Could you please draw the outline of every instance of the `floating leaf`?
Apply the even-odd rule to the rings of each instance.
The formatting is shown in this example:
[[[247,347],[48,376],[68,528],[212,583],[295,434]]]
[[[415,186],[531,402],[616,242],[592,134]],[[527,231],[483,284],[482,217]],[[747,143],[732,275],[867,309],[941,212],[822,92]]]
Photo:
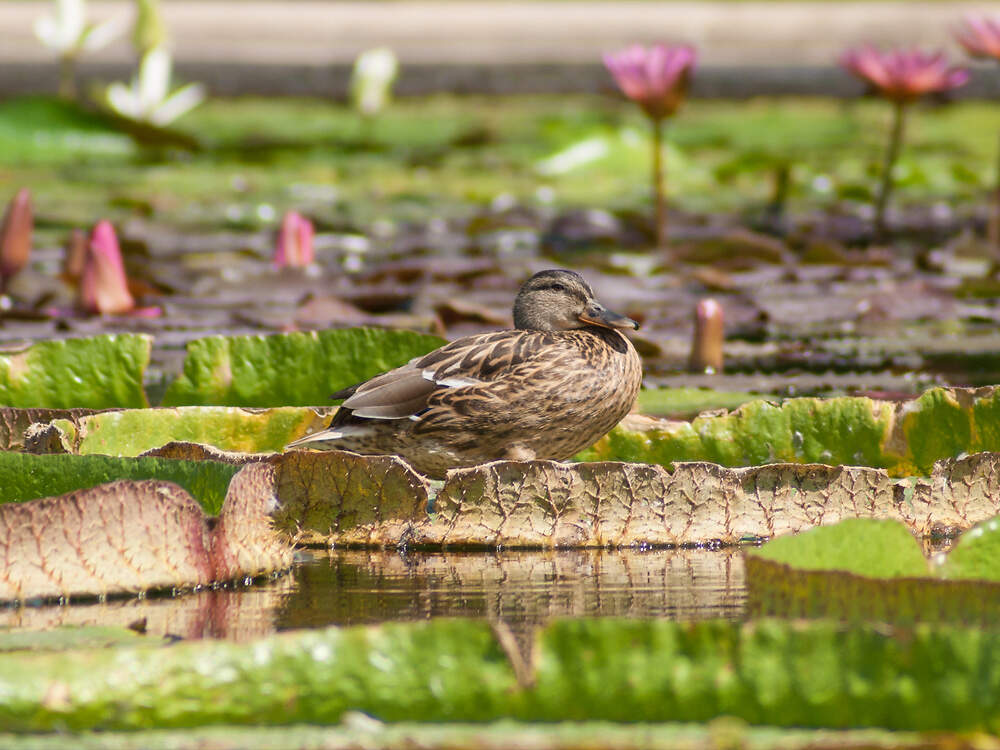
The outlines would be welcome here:
[[[939,568],[940,574],[949,579],[968,579],[1000,581],[1000,518],[995,517],[978,525],[964,533],[956,545],[947,555]]]
[[[122,627],[93,626],[66,626],[48,630],[0,629],[0,652],[21,651],[60,651],[83,648],[101,648],[116,645],[136,645],[144,638],[134,630]]]
[[[326,405],[333,392],[355,384],[428,352],[445,343],[440,338],[408,331],[357,328],[260,336],[221,337],[216,336],[195,340],[188,345],[183,375],[168,388],[162,405],[215,405],[261,407]]]
[[[909,530],[901,523],[890,520],[862,519],[847,519],[831,526],[824,526],[772,540],[758,550],[750,550],[748,554],[796,568],[808,570],[849,572],[870,577],[886,578],[904,576],[926,576],[928,572],[927,563],[919,546]]]
[[[757,550],[747,550],[748,609],[755,615],[801,616],[911,623],[915,621],[944,621],[970,623],[993,623],[1000,614],[1000,586],[962,581],[944,581],[934,578],[916,541],[902,524],[860,518],[774,540]],[[966,533],[954,550],[964,549],[954,566],[948,558],[940,567],[942,573],[957,578],[996,578],[996,539],[976,545],[997,522],[992,519]]]
[[[638,397],[638,409],[641,414],[652,416],[668,416],[675,419],[680,418],[693,417],[704,411],[723,409],[735,409],[748,402],[762,398],[759,394],[731,391],[723,391],[701,388],[655,388],[641,390]]]
[[[634,416],[627,417],[617,428],[577,457],[582,460],[623,460],[668,465],[677,461],[710,461],[727,466],[744,466],[785,461],[789,462],[881,467],[896,476],[930,474],[936,461],[968,453],[1000,450],[1000,392],[993,386],[984,388],[932,388],[915,400],[901,404],[864,398],[796,398],[776,404],[765,401],[750,401],[729,414],[701,416],[689,422],[657,420]]]
[[[342,451],[318,452],[293,451],[272,460],[275,470],[272,494],[280,500],[280,508],[274,512],[273,524],[276,529],[297,537],[298,541],[335,545],[370,546],[399,546],[414,538],[421,523],[427,522],[428,482],[400,459],[392,456],[362,456]]]
[[[0,405],[17,407],[72,408],[101,409],[119,407],[143,407],[148,405],[143,388],[143,375],[149,362],[152,340],[150,336],[130,334],[113,334],[88,338],[40,341],[19,349],[0,351]]]
[[[308,431],[326,427],[331,409],[312,409],[304,407],[290,407],[261,410],[249,410],[237,407],[178,407],[174,408],[124,410],[79,416],[72,422],[61,420],[52,422],[61,432],[64,449],[77,454],[102,454],[120,456],[136,456],[172,442],[190,442],[213,446],[226,451],[249,453],[266,453],[279,452],[290,442]]]
[[[211,461],[193,462],[159,458],[115,458],[103,456],[48,455],[42,456],[0,451],[0,503],[21,502],[92,487],[119,479],[158,479],[173,482],[190,492],[209,513],[218,513],[229,483],[240,467]]]
[[[151,480],[120,480],[65,494],[25,502],[0,505],[0,528],[7,529],[0,552],[0,600],[27,602],[36,599],[62,599],[192,587],[267,574],[290,567],[293,553],[287,539],[275,533],[269,516],[274,510],[273,467],[261,463],[244,466],[232,480],[219,518],[211,521],[190,494],[174,483]]]
[[[318,454],[297,452],[243,465],[150,458],[117,461],[119,474],[170,474],[170,468],[195,469],[217,468],[214,478],[230,478],[218,520],[211,523],[196,501],[180,486],[171,482],[120,480],[26,502],[0,504],[0,528],[9,531],[0,541],[0,601],[116,594],[164,588],[191,587],[273,572],[291,565],[290,540],[377,545],[401,545],[427,517],[427,482],[396,457],[367,457],[336,451]],[[12,467],[11,455],[32,468],[90,464],[103,457],[46,456],[0,453],[0,460]],[[44,471],[34,471],[31,478],[44,481]]]
[[[582,547],[591,546],[732,544],[749,539],[777,537],[853,517],[901,520],[913,533],[924,535],[964,528],[1000,512],[1000,455],[978,454],[964,459],[941,462],[928,480],[891,480],[884,470],[861,467],[785,464],[730,469],[709,463],[680,463],[671,474],[658,465],[606,462],[569,464],[547,461],[517,462],[501,461],[451,472],[434,500],[434,520],[414,532],[413,543],[459,547]]]
[[[604,618],[557,621],[539,632],[534,656],[520,683],[487,622],[449,620],[290,632],[244,645],[210,640],[182,642],[163,649],[147,646],[88,649],[58,653],[0,653],[0,721],[10,732],[232,725],[336,724],[350,711],[360,711],[386,722],[488,721],[504,718],[543,722],[593,720],[632,722],[705,721],[723,715],[772,726],[996,731],[1000,725],[1000,632],[991,629],[915,626],[898,635],[882,627],[768,621],[745,623],[718,621],[695,623]]]
[[[751,726],[736,718],[725,718],[706,724],[643,724],[590,721],[549,724],[507,721],[485,724],[463,723],[388,723],[357,718],[334,726],[299,725],[283,727],[225,725],[187,729],[137,731],[112,735],[105,732],[20,736],[0,733],[0,743],[13,750],[61,750],[69,745],[81,748],[114,748],[118,750],[174,750],[181,747],[236,747],[246,750],[274,750],[278,748],[350,748],[357,747],[446,749],[451,748],[481,748],[485,750],[531,747],[570,750],[574,748],[615,748],[619,750],[669,750],[718,747],[775,748],[786,750],[873,750],[880,747],[896,750],[942,750],[988,748],[991,739],[944,733],[926,734],[872,729],[854,730],[810,730]]]

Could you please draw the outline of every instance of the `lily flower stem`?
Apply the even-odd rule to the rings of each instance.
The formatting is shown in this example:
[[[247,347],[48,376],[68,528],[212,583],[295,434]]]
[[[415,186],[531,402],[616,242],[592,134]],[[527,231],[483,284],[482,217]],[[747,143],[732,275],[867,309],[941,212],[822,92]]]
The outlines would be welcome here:
[[[663,142],[664,138],[664,118],[652,118],[653,170],[652,176],[653,184],[653,193],[655,209],[655,235],[657,247],[662,248],[666,246],[667,232],[667,225],[666,204],[664,184]]]
[[[875,223],[875,233],[877,239],[884,240],[887,234],[885,214],[893,184],[893,175],[894,167],[898,157],[903,136],[906,105],[904,101],[895,101],[893,105],[893,117],[890,138],[881,175],[881,182],[876,202]]]
[[[996,257],[1000,260],[1000,143],[998,143],[996,183],[994,189],[993,204],[989,219],[988,230],[988,240],[994,251]]]
[[[59,61],[59,72],[58,93],[61,98],[68,100],[76,99],[75,69],[75,56],[71,53],[67,52],[60,56]]]

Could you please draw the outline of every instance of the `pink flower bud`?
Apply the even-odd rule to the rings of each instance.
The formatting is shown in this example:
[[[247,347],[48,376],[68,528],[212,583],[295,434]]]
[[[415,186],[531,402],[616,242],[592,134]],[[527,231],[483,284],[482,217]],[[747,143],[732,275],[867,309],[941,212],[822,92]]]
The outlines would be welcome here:
[[[7,207],[0,230],[0,289],[27,264],[32,246],[33,218],[33,210],[30,190],[22,187],[11,200]]]
[[[123,314],[132,311],[136,305],[129,291],[122,256],[115,232],[110,222],[102,219],[95,227],[91,234],[81,278],[79,293],[79,305],[88,312],[99,314]]]
[[[284,215],[278,237],[276,250],[273,259],[273,264],[275,268],[290,267],[304,267],[314,263],[314,249],[313,244],[314,230],[311,222],[295,211],[289,211]]]
[[[699,301],[695,309],[695,327],[689,363],[689,368],[693,371],[714,373],[721,372],[723,367],[724,319],[723,308],[715,299],[707,298]]]

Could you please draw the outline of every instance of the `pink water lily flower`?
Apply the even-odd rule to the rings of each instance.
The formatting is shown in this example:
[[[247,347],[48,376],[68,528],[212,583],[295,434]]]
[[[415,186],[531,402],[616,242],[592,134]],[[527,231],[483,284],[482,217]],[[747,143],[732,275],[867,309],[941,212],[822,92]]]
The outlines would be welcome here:
[[[648,48],[636,44],[615,53],[608,53],[603,56],[604,64],[615,79],[620,89],[626,96],[639,104],[649,117],[659,120],[672,115],[682,102],[686,93],[690,76],[696,62],[696,53],[693,47],[687,45],[671,46],[663,44],[655,44]]]
[[[969,14],[965,18],[965,25],[956,32],[956,38],[970,56],[1000,59],[1000,18]]]
[[[956,38],[971,57],[991,58],[1000,62],[1000,17],[968,14],[965,18],[965,25],[956,31]],[[996,176],[988,227],[988,237],[993,247],[1000,253],[1000,165],[998,165],[998,172]]]
[[[304,267],[312,264],[315,260],[313,243],[314,229],[310,221],[297,212],[289,211],[284,215],[278,237],[276,249],[273,258],[273,264],[276,268],[289,267]]]
[[[6,286],[7,282],[27,264],[32,246],[33,220],[33,213],[31,193],[28,188],[23,188],[17,192],[8,205],[0,227],[0,293]]]
[[[162,313],[158,307],[138,308],[129,289],[120,247],[112,223],[103,219],[93,228],[88,245],[79,286],[79,306],[88,313],[116,315],[128,314],[143,317],[154,317]]]
[[[845,69],[873,86],[884,97],[895,102],[910,102],[926,94],[948,91],[964,85],[970,76],[966,70],[950,65],[942,51],[930,53],[915,49],[907,50],[900,49],[883,52],[870,45],[863,45],[846,51],[840,58],[840,63]]]

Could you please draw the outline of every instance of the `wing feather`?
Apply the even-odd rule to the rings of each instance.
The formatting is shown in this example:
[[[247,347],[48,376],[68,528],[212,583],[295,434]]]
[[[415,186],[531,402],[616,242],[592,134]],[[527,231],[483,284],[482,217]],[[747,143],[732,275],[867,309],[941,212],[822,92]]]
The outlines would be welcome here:
[[[457,340],[428,354],[352,388],[338,392],[349,397],[342,403],[341,422],[351,416],[373,419],[400,419],[414,416],[425,410],[432,394],[443,389],[478,387],[501,378],[517,366],[534,357],[550,337],[544,332],[504,331],[498,333],[472,336]]]

